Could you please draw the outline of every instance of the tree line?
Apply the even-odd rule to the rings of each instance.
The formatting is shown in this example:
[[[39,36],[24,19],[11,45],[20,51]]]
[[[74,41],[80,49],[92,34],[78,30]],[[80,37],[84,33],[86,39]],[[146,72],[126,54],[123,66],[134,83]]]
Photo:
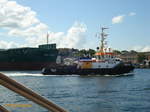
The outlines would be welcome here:
[[[97,50],[91,49],[80,49],[82,50],[71,48],[73,49],[67,48],[61,48],[59,49],[58,50],[60,55],[63,56],[68,57],[66,56],[73,57],[83,57],[87,56],[92,57],[95,55],[96,51]],[[133,50],[129,51],[125,50],[120,51],[118,50],[113,50],[113,53],[116,55],[121,55],[128,54],[126,55],[131,54],[138,56],[137,57],[138,62],[141,63],[145,60],[148,59],[148,55],[147,57],[146,52],[138,52]]]

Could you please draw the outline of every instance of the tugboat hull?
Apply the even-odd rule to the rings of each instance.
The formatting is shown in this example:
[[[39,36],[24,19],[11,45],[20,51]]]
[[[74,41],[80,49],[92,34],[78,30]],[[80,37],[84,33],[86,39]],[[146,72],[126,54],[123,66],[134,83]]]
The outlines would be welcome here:
[[[122,66],[117,66],[113,68],[106,68],[90,69],[79,69],[73,66],[65,66],[59,67],[53,68],[55,67],[49,68],[45,68],[42,70],[42,74],[47,75],[71,75],[75,74],[80,75],[117,75],[128,73],[134,70],[134,67],[131,65],[126,65]]]

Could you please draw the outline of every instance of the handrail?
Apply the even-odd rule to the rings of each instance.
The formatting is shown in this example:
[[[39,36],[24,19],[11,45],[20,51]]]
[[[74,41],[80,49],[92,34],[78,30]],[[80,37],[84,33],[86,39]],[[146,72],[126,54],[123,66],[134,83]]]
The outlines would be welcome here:
[[[1,73],[0,74],[0,84],[5,87],[21,95],[22,96],[23,96],[28,99],[36,103],[41,106],[42,106],[47,109],[53,112],[68,112],[59,106],[50,101],[45,98],[34,92],[30,89],[29,89],[21,84],[10,78]]]
[[[0,104],[0,112],[10,112],[2,106]]]

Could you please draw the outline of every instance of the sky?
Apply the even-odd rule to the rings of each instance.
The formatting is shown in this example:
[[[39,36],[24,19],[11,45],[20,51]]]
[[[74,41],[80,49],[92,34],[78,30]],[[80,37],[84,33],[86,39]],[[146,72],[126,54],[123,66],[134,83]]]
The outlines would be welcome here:
[[[47,31],[49,34],[49,43],[56,43],[58,48],[67,48],[90,49],[88,48],[95,49],[99,45],[100,39],[96,35],[101,31],[101,27],[106,27],[110,28],[105,31],[108,33],[107,42],[107,46],[113,49],[118,50],[134,50],[142,52],[150,51],[150,16],[149,12],[150,8],[149,6],[150,2],[149,0],[0,0],[0,49],[6,48],[27,47],[34,47],[46,43]]]

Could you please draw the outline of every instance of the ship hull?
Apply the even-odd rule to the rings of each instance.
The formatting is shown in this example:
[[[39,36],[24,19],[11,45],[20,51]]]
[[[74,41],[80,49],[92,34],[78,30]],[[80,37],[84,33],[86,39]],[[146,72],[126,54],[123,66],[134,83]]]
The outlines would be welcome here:
[[[76,67],[72,66],[65,67],[49,68],[44,68],[42,71],[43,74],[46,75],[71,75],[75,74],[80,75],[116,75],[128,73],[134,70],[134,67],[131,65],[126,65],[122,66],[117,66],[113,68],[104,68],[92,69],[94,68],[90,69],[77,69]]]
[[[3,71],[16,71],[20,70],[18,71],[29,70],[41,70],[45,67],[48,67],[56,65],[55,64],[55,62],[22,62],[18,63],[20,62],[11,63],[7,63],[5,62],[4,64],[4,62],[0,64],[0,70]]]
[[[39,46],[37,49],[36,47],[34,48],[27,47],[23,48],[19,48],[7,49],[0,50],[0,69],[2,72],[2,70],[6,71],[9,70],[13,71],[20,70],[42,70],[42,68],[52,66],[50,65],[55,65],[58,53],[58,51],[55,44],[48,44],[44,45],[39,45]]]

